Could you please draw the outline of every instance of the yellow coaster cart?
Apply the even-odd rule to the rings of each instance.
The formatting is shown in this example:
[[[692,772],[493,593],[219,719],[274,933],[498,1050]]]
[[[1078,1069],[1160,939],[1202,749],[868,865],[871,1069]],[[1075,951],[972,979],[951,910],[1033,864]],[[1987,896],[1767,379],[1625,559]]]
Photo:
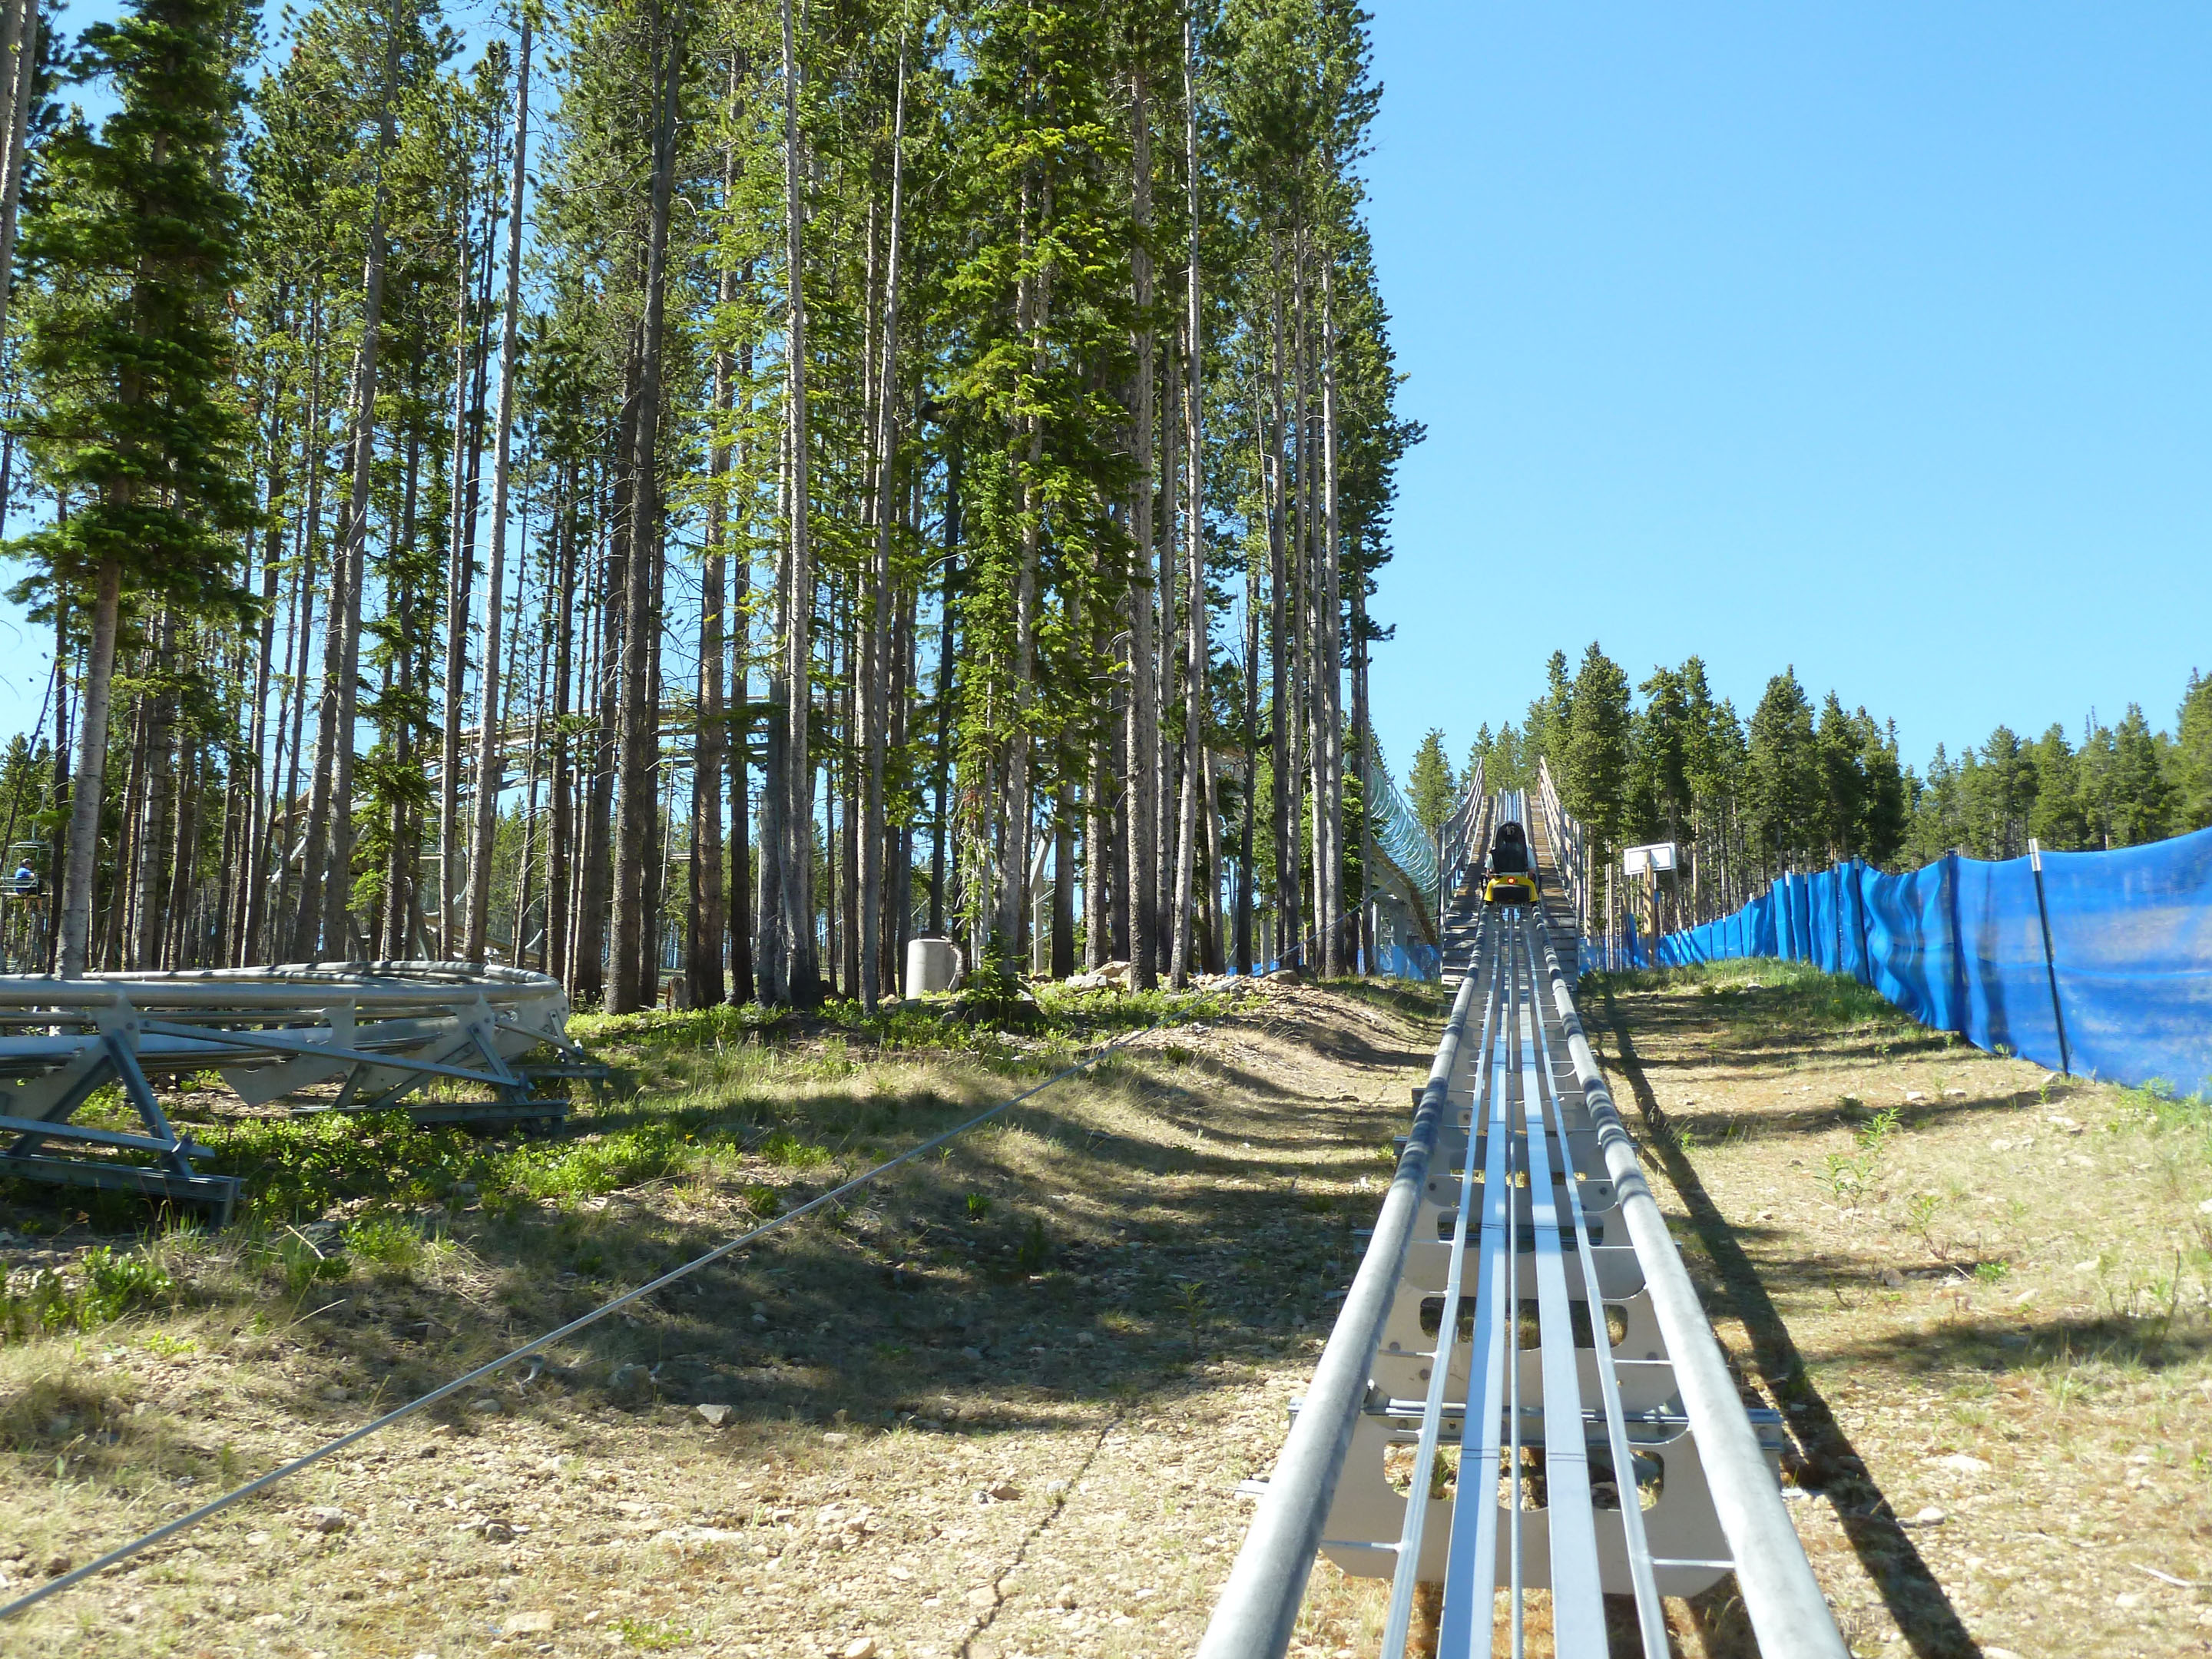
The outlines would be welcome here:
[[[1533,904],[1536,900],[1538,889],[1534,861],[1522,824],[1510,818],[1498,826],[1490,851],[1483,890],[1486,904]]]

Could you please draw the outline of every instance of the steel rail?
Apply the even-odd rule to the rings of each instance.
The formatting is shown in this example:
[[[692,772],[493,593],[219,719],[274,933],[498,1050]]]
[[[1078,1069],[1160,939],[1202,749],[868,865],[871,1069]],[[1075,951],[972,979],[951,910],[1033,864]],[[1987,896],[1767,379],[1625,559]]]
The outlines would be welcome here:
[[[1352,1431],[1370,1390],[1370,1365],[1401,1277],[1425,1187],[1429,1161],[1449,1105],[1449,1086],[1474,994],[1474,975],[1462,981],[1412,1130],[1365,1253],[1252,1524],[1197,1651],[1198,1659],[1279,1659],[1289,1643]]]
[[[1539,1316],[1544,1451],[1554,1642],[1561,1654],[1602,1654],[1606,1648],[1605,1621],[1588,1451],[1583,1431],[1581,1389],[1553,1170],[1543,1079],[1539,1075],[1540,1010],[1529,919],[1516,916],[1512,969],[1517,993],[1525,975],[1526,995],[1516,997],[1516,1032],[1532,1213],[1531,1228]],[[1584,1305],[1591,1322],[1594,1352],[1606,1335],[1601,1300],[1589,1285]],[[1610,1352],[1593,1352],[1596,1369],[1609,1363]],[[1569,1161],[1562,1179],[1571,1188],[1576,1173]]]
[[[845,1197],[1065,1079],[1092,1067],[1109,1054],[1160,1025],[1156,1024],[1124,1034],[1048,1079],[809,1200],[454,1379],[58,1577],[0,1607],[0,1623],[18,1616],[45,1600],[65,1591],[338,1452],[571,1335],[575,1334],[629,1305]]]
[[[1384,1656],[1402,1655],[1409,1632],[1428,1511],[1425,1495],[1429,1491],[1439,1449],[1449,1377],[1456,1340],[1469,1226],[1475,1202],[1477,1153],[1486,1141],[1481,1113],[1493,1085],[1492,1038],[1499,1017],[1502,985],[1493,972],[1484,997],[1485,1013],[1445,1284],[1443,1293],[1436,1348],[1429,1356],[1431,1376],[1423,1414],[1380,1652]],[[1483,1271],[1495,1250],[1486,1253],[1478,1264],[1478,1298],[1483,1294]],[[1486,1187],[1486,1205],[1496,1205],[1500,1188]],[[1494,1151],[1500,1137],[1489,1136]]]
[[[1628,1437],[1589,1227],[1576,1179],[1564,1182],[1591,1327],[1595,1372],[1601,1402],[1598,1416],[1605,1432],[1644,1659],[1668,1659],[1671,1650],[1661,1596],[1657,1589],[1635,1468],[1634,1451]],[[1541,1017],[1535,1025],[1541,1057],[1540,1074],[1556,1106],[1559,1098],[1549,1033]],[[1565,1169],[1573,1171],[1573,1153],[1563,1109],[1550,1115]],[[1549,928],[1540,915],[1528,942],[1532,988],[1542,973],[1535,945],[1540,936],[1548,943]]]
[[[1800,1659],[1849,1659],[1722,1354],[1584,1032],[1549,933],[1542,939],[1554,1003],[1625,1226],[1637,1255],[1720,1523],[1731,1551],[1739,1590],[1761,1651]],[[1621,1495],[1624,1505],[1634,1500],[1632,1468]]]
[[[1509,1020],[1501,1016],[1488,1060],[1491,1096],[1482,1105],[1486,1140],[1484,1210],[1478,1284],[1478,1328],[1471,1343],[1468,1397],[1462,1418],[1462,1447],[1457,1492],[1488,1497],[1470,1504],[1470,1525],[1462,1525],[1456,1499],[1448,1549],[1439,1634],[1439,1652],[1472,1651],[1478,1602],[1486,1643],[1494,1626],[1498,1523],[1498,1487],[1505,1452],[1499,1396],[1511,1397],[1507,1368],[1517,1368],[1517,1202],[1513,1178],[1510,1091],[1502,1081],[1510,1054]],[[1516,1305],[1514,1322],[1498,1316],[1509,1301]],[[1493,949],[1490,975],[1498,977]]]
[[[1523,1659],[1525,1643],[1523,1456],[1519,1274],[1522,1249],[1518,1200],[1516,1193],[1524,1179],[1529,1181],[1533,1216],[1534,1188],[1526,1160],[1525,1130],[1519,1145],[1512,1134],[1511,1085],[1517,1066],[1509,1070],[1505,1110],[1507,1190],[1505,1195],[1508,1277],[1505,1294],[1498,1304],[1497,1327],[1504,1335],[1509,1442],[1504,1474],[1511,1496],[1508,1508],[1511,1620],[1510,1659]],[[1516,1059],[1517,1026],[1510,1026],[1502,1035],[1509,1059]],[[1463,1585],[1470,1614],[1475,1609],[1477,1585]]]

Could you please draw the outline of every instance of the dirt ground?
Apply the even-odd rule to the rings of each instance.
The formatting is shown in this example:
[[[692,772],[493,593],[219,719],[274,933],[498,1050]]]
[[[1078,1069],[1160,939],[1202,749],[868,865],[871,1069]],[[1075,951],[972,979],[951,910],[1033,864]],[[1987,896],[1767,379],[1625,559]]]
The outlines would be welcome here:
[[[2146,1093],[2068,1079],[1922,1031],[1857,988],[1771,963],[1638,978],[1583,1000],[1630,1125],[1668,1181],[1656,1182],[1723,1340],[1754,1391],[1784,1411],[1795,1437],[1793,1514],[1855,1654],[2071,1659],[2212,1652],[2212,1112]]]
[[[621,1653],[960,1659],[1188,1654],[1250,1518],[1237,1484],[1267,1471],[1356,1260],[1442,1016],[1437,997],[1393,988],[1273,988],[1126,1050],[882,1183],[839,1216],[805,1220],[655,1300],[49,1604],[5,1632],[9,1654],[342,1656]],[[1785,1413],[1791,1509],[1855,1654],[2032,1659],[2212,1651],[2212,1115],[2153,1094],[2061,1079],[1920,1030],[1863,991],[1775,963],[1586,984],[1584,1013],[1747,1395]],[[593,1118],[536,1185],[480,1194],[459,1163],[414,1194],[422,1250],[322,1264],[347,1206],[321,1222],[154,1239],[135,1255],[172,1276],[158,1304],[80,1329],[10,1326],[0,1345],[0,1595],[38,1582],[554,1324],[798,1200],[1015,1091],[1046,1060],[851,1055],[841,1042],[726,1050],[719,1041],[688,1058],[646,1047],[628,1056],[633,1093]],[[40,1274],[82,1275],[88,1246],[134,1243],[52,1198],[0,1214],[10,1297]],[[1374,1650],[1380,1588],[1320,1566],[1294,1654],[1351,1659]],[[1718,1603],[1676,1621],[1686,1656],[1746,1653],[1741,1620]],[[636,1181],[612,1148],[650,1129],[667,1173]],[[307,1193],[323,1146],[267,1177]]]
[[[12,1655],[347,1656],[505,1654],[874,1655],[876,1659],[1187,1654],[1194,1645],[1251,1513],[1238,1482],[1267,1471],[1356,1260],[1442,1015],[1433,993],[1274,987],[1212,1020],[1159,1033],[889,1179],[834,1220],[812,1218],[424,1418],[413,1419],[24,1617],[0,1643]],[[251,1246],[186,1233],[146,1248],[173,1280],[163,1304],[85,1330],[14,1330],[0,1350],[0,1595],[39,1582],[742,1229],[767,1180],[786,1204],[1013,1091],[988,1066],[846,1057],[806,1073],[726,1057],[647,1090],[607,1123],[651,1115],[659,1085],[694,1122],[719,1109],[717,1074],[785,1127],[781,1164],[734,1155],[616,1191],[479,1205],[467,1182],[421,1204],[422,1254],[323,1269],[282,1235],[328,1241],[332,1223],[272,1231]],[[60,1199],[0,1237],[11,1284],[81,1270],[93,1236]],[[1322,1568],[1297,1652],[1349,1654],[1371,1636],[1376,1596]]]

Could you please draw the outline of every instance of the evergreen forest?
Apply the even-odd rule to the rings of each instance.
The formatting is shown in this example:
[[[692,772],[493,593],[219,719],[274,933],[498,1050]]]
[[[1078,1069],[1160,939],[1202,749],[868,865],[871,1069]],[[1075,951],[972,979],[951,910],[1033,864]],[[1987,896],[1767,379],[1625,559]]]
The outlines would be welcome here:
[[[911,937],[959,937],[973,965],[1054,971],[1125,959],[1139,987],[1286,958],[1340,973],[1358,947],[1370,593],[1388,556],[1394,465],[1420,433],[1393,410],[1397,378],[1364,227],[1358,170],[1376,98],[1362,12],[1349,0],[587,1],[448,15],[435,0],[330,0],[266,16],[239,0],[126,0],[116,21],[74,29],[64,8],[7,0],[0,28],[0,523],[17,603],[56,658],[43,708],[4,757],[11,968],[70,972],[381,959],[501,961],[556,975],[582,1006],[894,997]]]
[[[1621,848],[1670,840],[1695,851],[1691,906],[1701,918],[1734,909],[1785,869],[1811,870],[1854,858],[1890,871],[1917,868],[1956,850],[1982,860],[2021,857],[2033,837],[2047,851],[2107,850],[2212,827],[2212,679],[2190,675],[2171,731],[2154,729],[2141,706],[2130,703],[2117,726],[2088,715],[2077,744],[2058,723],[2031,740],[2001,725],[1981,744],[1963,746],[1955,759],[1939,744],[1923,775],[1900,761],[1895,727],[1828,692],[1817,706],[1791,668],[1772,677],[1748,720],[1711,690],[1704,662],[1694,655],[1675,668],[1658,666],[1638,685],[1594,641],[1573,667],[1563,651],[1550,656],[1545,692],[1529,704],[1521,722],[1480,726],[1456,774],[1442,730],[1427,732],[1407,768],[1407,808],[1433,835],[1478,770],[1486,790],[1538,789],[1540,763],[1548,769],[1563,807],[1581,822],[1609,871]]]

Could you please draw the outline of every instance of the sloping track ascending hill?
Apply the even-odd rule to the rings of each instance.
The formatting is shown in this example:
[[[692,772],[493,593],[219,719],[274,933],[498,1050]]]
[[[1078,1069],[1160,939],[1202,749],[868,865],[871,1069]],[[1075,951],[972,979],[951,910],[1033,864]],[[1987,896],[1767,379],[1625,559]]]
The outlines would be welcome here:
[[[1554,934],[1568,872],[1551,866],[1550,904],[1481,907],[1476,882],[1457,882],[1445,933],[1459,957],[1457,994],[1394,1181],[1362,1262],[1199,1652],[1203,1659],[1272,1659],[1286,1650],[1316,1552],[1349,1573],[1392,1581],[1382,1659],[1402,1659],[1425,1583],[1443,1659],[1488,1653],[1502,1634],[1517,1654],[1532,1626],[1547,1626],[1554,1652],[1577,1659],[1632,1650],[1658,1659],[1670,1653],[1664,1601],[1707,1592],[1731,1574],[1764,1653],[1839,1659],[1846,1653],[1778,1493],[1779,1419],[1744,1408],[1579,1024],[1571,963]],[[1632,1598],[1633,1628],[1608,1636],[1607,1596]],[[1547,821],[1537,842],[1545,858],[1573,830]],[[1499,796],[1485,819],[1525,813],[1525,797]]]

